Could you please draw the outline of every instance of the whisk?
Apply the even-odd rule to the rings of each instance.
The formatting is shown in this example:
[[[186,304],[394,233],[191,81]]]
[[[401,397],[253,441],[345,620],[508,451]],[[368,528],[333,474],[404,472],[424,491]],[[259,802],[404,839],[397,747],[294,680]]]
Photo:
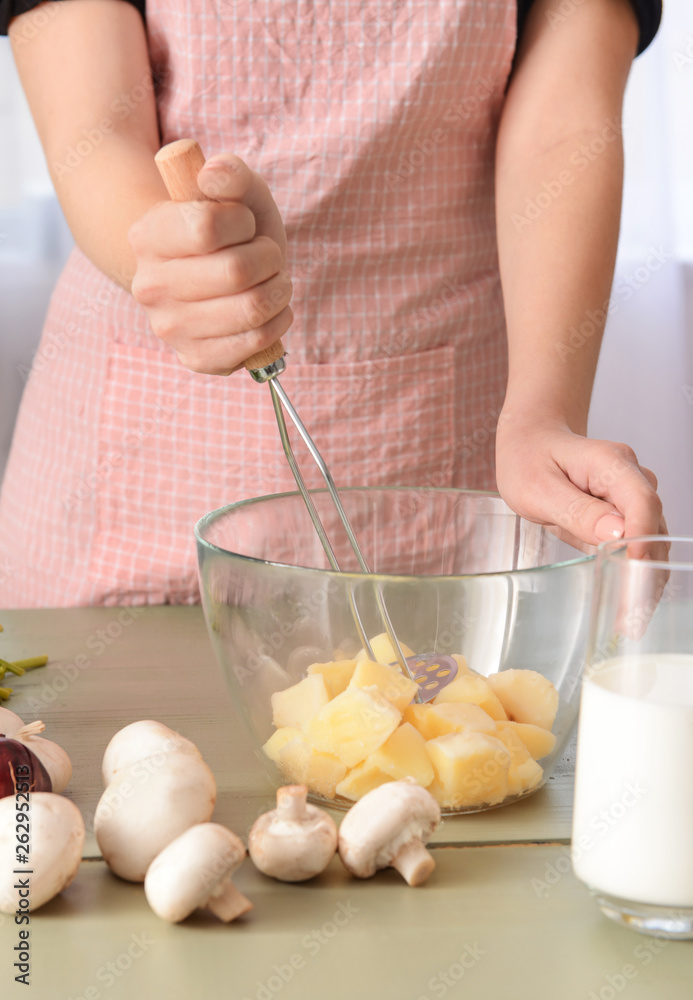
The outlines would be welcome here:
[[[244,363],[255,381],[269,385],[281,441],[288,463],[331,567],[334,571],[341,572],[337,558],[301,473],[291,445],[284,415],[284,410],[290,418],[320,471],[362,572],[370,575],[370,570],[348,518],[330,471],[278,378],[286,367],[284,347],[279,339],[275,344],[255,354]],[[417,701],[428,702],[455,678],[459,667],[452,656],[430,653],[406,657],[398,640],[383,598],[381,587],[375,584],[375,597],[380,617],[400,667],[418,686]],[[200,147],[193,139],[182,139],[164,146],[155,156],[156,163],[172,200],[182,202],[207,200],[197,185],[197,176],[206,161]],[[352,589],[348,588],[350,608],[361,644],[371,660],[375,658],[358,611]]]

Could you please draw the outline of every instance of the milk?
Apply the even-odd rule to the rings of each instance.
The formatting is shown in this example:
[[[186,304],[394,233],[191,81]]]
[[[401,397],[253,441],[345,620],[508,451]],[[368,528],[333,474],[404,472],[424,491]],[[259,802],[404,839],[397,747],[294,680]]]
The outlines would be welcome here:
[[[583,681],[580,713],[573,829],[573,864],[576,875],[591,887],[623,899],[672,907],[693,907],[693,656],[672,654],[642,654],[608,660]]]

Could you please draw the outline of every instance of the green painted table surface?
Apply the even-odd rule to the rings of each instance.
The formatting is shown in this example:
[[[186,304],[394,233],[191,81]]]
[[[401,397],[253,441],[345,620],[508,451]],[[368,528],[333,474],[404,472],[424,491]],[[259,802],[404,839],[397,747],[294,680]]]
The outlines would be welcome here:
[[[434,841],[437,867],[425,887],[411,889],[391,870],[364,881],[351,879],[336,859],[321,877],[303,885],[284,885],[261,876],[247,859],[234,880],[255,905],[249,915],[227,926],[201,913],[174,927],[162,922],[149,909],[141,887],[112,877],[101,860],[93,835],[93,813],[101,792],[100,763],[107,741],[121,727],[140,718],[157,718],[194,741],[214,772],[220,790],[214,817],[245,838],[255,816],[271,807],[274,795],[230,698],[210,644],[200,608],[153,607],[140,609],[97,608],[2,612],[1,654],[6,660],[48,652],[50,665],[16,680],[9,707],[28,721],[43,718],[47,733],[70,753],[75,771],[66,793],[81,808],[88,830],[83,863],[73,885],[31,917],[31,986],[13,982],[17,930],[11,917],[0,917],[0,997],[29,996],[49,1000],[140,1000],[208,1000],[323,1000],[421,1000],[446,997],[534,1000],[613,1000],[622,993],[630,1000],[652,997],[681,1000],[693,992],[693,948],[689,943],[656,941],[618,927],[603,918],[571,871],[568,861],[574,754],[570,749],[548,785],[531,798],[501,810],[443,821]]]

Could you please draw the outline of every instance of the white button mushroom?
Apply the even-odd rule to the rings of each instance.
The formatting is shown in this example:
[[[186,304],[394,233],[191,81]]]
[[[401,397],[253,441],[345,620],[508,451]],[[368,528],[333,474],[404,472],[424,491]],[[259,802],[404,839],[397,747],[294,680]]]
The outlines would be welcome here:
[[[17,834],[20,829],[15,796],[0,799],[0,912],[11,914],[33,911],[46,903],[70,884],[78,871],[85,839],[85,826],[79,809],[68,798],[49,792],[35,792],[30,795],[28,812],[18,814],[27,816],[30,835],[26,876],[21,871],[24,867],[17,859]]]
[[[163,919],[173,923],[183,920],[197,908],[208,908],[224,922],[229,922],[252,909],[252,903],[236,889],[231,880],[233,874],[241,864],[246,853],[243,843],[233,832],[218,824],[204,823],[190,828],[167,846],[154,860],[147,871],[144,887],[147,899],[154,912]]]
[[[163,724],[152,720],[140,720],[126,726],[117,732],[110,741],[104,753],[102,768],[103,783],[106,787],[116,778],[121,771],[140,760],[160,754],[187,753],[201,760],[201,755],[194,743]]]
[[[276,796],[277,808],[259,817],[252,826],[249,835],[249,854],[256,867],[265,874],[280,880],[290,882],[302,881],[314,877],[325,869],[334,855],[337,847],[338,834],[335,822],[326,812],[306,803],[307,788],[304,784],[278,788]]]
[[[342,821],[339,832],[339,854],[347,870],[358,877],[365,878],[372,876],[378,869],[391,866],[397,869],[409,885],[416,886],[426,881],[436,865],[425,846],[440,821],[440,808],[431,794],[412,779],[384,783],[363,796],[350,810]]]
[[[127,880],[142,882],[153,859],[172,841],[191,826],[208,821],[213,813],[216,796],[216,785],[212,773],[201,757],[186,753],[162,754],[140,760],[122,770],[102,795],[95,813],[94,829],[98,844],[104,859],[114,873]]]

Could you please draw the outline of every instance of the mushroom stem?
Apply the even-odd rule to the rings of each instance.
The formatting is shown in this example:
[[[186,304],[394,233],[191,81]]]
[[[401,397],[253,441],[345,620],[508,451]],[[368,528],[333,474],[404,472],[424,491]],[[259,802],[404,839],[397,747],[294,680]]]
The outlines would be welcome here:
[[[303,785],[288,785],[277,790],[276,803],[276,812],[279,819],[295,822],[300,822],[307,818],[306,804],[307,798],[307,787]]]
[[[229,878],[220,883],[214,894],[208,900],[205,906],[224,922],[229,922],[252,909],[253,904],[235,887]]]
[[[425,882],[435,867],[435,861],[424,845],[420,840],[416,839],[402,846],[393,859],[391,863],[410,886],[418,886]]]

